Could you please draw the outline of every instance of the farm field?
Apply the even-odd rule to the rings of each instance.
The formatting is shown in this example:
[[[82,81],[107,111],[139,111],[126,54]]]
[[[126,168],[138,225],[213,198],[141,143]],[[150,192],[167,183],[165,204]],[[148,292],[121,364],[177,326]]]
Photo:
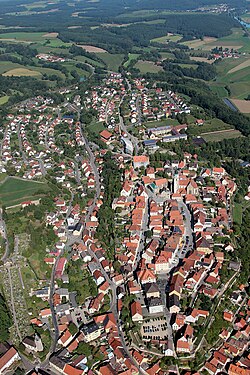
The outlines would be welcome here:
[[[250,52],[250,37],[248,36],[244,36],[245,33],[243,29],[237,28],[238,29],[233,29],[233,30],[232,34],[218,39],[214,42],[207,43],[202,46],[202,49],[207,50],[209,50],[216,47],[217,46],[221,46],[227,48],[232,48],[237,49],[241,52]]]
[[[123,54],[119,54],[101,53],[97,53],[97,56],[102,59],[105,64],[107,65],[107,69],[111,71],[118,72],[119,67],[121,64],[123,60],[124,56]]]
[[[209,134],[201,134],[202,138],[203,138],[208,142],[216,142],[226,139],[238,138],[243,136],[240,131],[232,129],[233,130],[228,130],[213,132]]]
[[[16,68],[11,70],[10,70],[4,73],[3,76],[8,76],[21,77],[21,76],[28,77],[26,76],[36,77],[41,76],[41,73],[38,71],[31,70],[26,68]]]
[[[250,113],[250,101],[248,100],[231,99],[231,100],[235,106],[239,109],[240,112],[245,113]]]
[[[250,69],[249,58],[243,57],[237,59],[225,59],[221,61],[216,64],[216,69],[218,73],[216,81],[210,83],[212,90],[217,93],[220,97],[228,96],[228,92],[225,89],[227,86],[230,91],[230,97],[237,99],[245,99],[248,95],[250,91]]]
[[[79,45],[79,44],[76,46],[80,47],[88,52],[93,53],[107,53],[107,51],[101,48],[95,46],[89,45]]]
[[[160,66],[155,65],[153,62],[149,61],[141,61],[141,60],[137,62],[134,67],[140,70],[140,72],[144,74],[145,73],[158,73],[158,72],[163,70],[164,69]]]
[[[209,60],[208,58],[204,57],[200,57],[190,56],[190,59],[193,61],[201,62],[205,62],[209,64],[213,64],[214,62],[215,61],[211,59]]]
[[[127,67],[131,61],[132,61],[138,58],[139,56],[139,54],[133,53],[129,53],[128,56],[128,61],[125,62],[124,66]]]
[[[161,52],[160,54],[163,60],[164,59],[174,59],[175,56],[173,56],[175,55],[169,52]]]
[[[0,34],[0,38],[1,40],[5,40],[21,42],[33,43],[36,42],[46,42],[46,39],[51,39],[55,38],[55,36],[51,37],[52,36],[46,36],[44,35],[49,35],[42,32],[24,32],[16,31],[18,32],[10,33],[6,33]]]
[[[42,196],[46,192],[49,190],[47,185],[44,183],[40,183],[32,181],[28,181],[11,177],[8,177],[0,186],[0,204],[8,207],[10,206],[19,204],[24,201],[37,199]]]
[[[205,46],[210,43],[215,43],[217,40],[217,38],[209,37],[205,37],[202,39],[197,39],[189,41],[186,41],[182,43],[181,44],[185,45],[192,49],[199,49],[201,47]]]
[[[222,131],[227,130],[234,129],[232,125],[227,124],[222,121],[218,119],[214,118],[214,119],[207,121],[201,126],[194,125],[190,125],[188,128],[188,134],[191,135],[201,135],[206,134],[211,132]]]
[[[77,56],[73,59],[76,60],[78,62],[87,63],[95,67],[104,67],[104,64],[103,63],[92,59],[84,56]]]
[[[171,41],[172,42],[177,42],[183,37],[180,35],[174,35],[169,33],[165,36],[157,38],[152,39],[151,42],[162,43],[162,44],[166,44]]]

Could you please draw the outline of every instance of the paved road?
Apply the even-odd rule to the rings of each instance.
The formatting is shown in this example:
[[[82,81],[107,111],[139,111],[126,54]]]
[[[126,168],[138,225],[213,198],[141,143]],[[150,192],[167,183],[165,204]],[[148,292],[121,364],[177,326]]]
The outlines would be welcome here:
[[[121,115],[119,110],[119,121],[120,129],[126,134],[128,138],[132,143],[134,147],[134,152],[136,156],[138,153],[138,148],[139,148],[138,144],[139,142],[137,138],[135,137],[130,133],[128,131],[124,123],[123,117]]]

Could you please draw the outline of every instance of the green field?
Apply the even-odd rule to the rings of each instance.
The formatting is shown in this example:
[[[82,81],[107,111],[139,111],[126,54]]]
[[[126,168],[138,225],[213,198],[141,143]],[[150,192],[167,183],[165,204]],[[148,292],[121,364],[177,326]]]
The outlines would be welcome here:
[[[250,37],[248,36],[244,36],[245,34],[244,30],[240,28],[237,28],[232,30],[232,34],[218,39],[215,41],[210,43],[206,43],[200,47],[205,50],[209,50],[217,46],[221,46],[225,47],[238,49],[241,52],[245,52],[249,53],[250,51]]]
[[[172,35],[168,34],[168,35],[161,37],[152,39],[151,42],[161,43],[162,44],[166,44],[171,41],[172,42],[177,42],[183,37],[180,35]]]
[[[1,97],[0,98],[0,106],[6,104],[8,102],[9,98],[9,96],[3,96]]]
[[[169,52],[160,52],[160,56],[161,54],[162,59],[174,59],[175,58],[174,54],[173,54]]]
[[[103,124],[103,122],[93,122],[95,121],[91,122],[87,127],[88,131],[97,135],[99,135],[99,134],[102,130],[106,129]]]
[[[0,204],[7,207],[19,204],[24,201],[37,199],[42,196],[49,190],[47,185],[44,183],[40,183],[32,181],[28,181],[14,178],[11,177],[6,180],[0,185]]]
[[[46,38],[43,36],[47,33],[41,32],[21,32],[17,31],[19,32],[8,33],[0,34],[0,39],[4,39],[16,41],[21,42],[19,41],[31,43],[36,42],[45,42],[46,40],[51,38]]]
[[[96,53],[97,56],[102,59],[107,66],[107,69],[111,71],[118,72],[120,66],[123,60],[124,56],[123,54],[119,54],[101,53]]]
[[[147,61],[138,61],[135,65],[134,67],[140,70],[140,72],[144,74],[145,73],[158,73],[158,72],[163,70],[164,69],[160,66],[155,65],[153,62]]]
[[[208,133],[212,132],[225,130],[234,129],[233,126],[225,123],[221,120],[214,118],[214,119],[207,121],[202,126],[194,125],[190,125],[188,128],[188,134],[193,135],[201,135],[204,133]]]
[[[131,61],[135,60],[141,55],[134,53],[129,53],[128,55],[128,59],[125,63],[124,66],[127,67]]]
[[[104,64],[103,63],[92,59],[84,56],[76,56],[74,59],[78,62],[87,63],[93,66],[94,67],[99,67],[103,68],[104,66]]]
[[[217,142],[225,139],[229,139],[242,137],[242,134],[237,130],[233,130],[231,131],[222,131],[218,133],[213,133],[205,135],[201,134],[202,138],[203,138],[208,142]]]
[[[215,92],[221,97],[227,97],[228,93],[225,87],[227,86],[230,90],[230,97],[238,99],[245,99],[250,92],[250,66],[246,66],[249,64],[249,58],[243,56],[238,59],[224,59],[215,64],[217,72],[217,76],[216,80],[211,82],[210,85],[211,89]]]
[[[160,121],[154,120],[156,121],[152,121],[142,124],[148,128],[157,127],[167,126],[172,125],[170,126],[175,126],[179,125],[179,124],[178,120],[174,119],[167,119]]]

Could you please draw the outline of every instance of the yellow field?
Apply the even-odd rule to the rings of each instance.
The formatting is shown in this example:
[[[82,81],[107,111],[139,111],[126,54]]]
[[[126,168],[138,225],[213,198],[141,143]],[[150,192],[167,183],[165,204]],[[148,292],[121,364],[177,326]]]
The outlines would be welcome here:
[[[204,37],[203,40],[199,39],[191,40],[192,41],[188,41],[181,43],[191,48],[197,49],[197,48],[205,46],[206,44],[216,42],[217,38],[209,37]]]
[[[232,99],[230,99],[233,103],[239,110],[240,112],[245,113],[250,113],[250,101],[246,100]]]
[[[200,57],[190,56],[190,59],[194,61],[203,62],[207,62],[205,63],[211,64],[215,61],[211,59],[210,60],[205,57]]]
[[[33,71],[25,68],[17,68],[8,71],[3,74],[3,76],[13,76],[17,77],[26,76],[36,76],[36,77],[41,75],[41,73],[37,71]]]

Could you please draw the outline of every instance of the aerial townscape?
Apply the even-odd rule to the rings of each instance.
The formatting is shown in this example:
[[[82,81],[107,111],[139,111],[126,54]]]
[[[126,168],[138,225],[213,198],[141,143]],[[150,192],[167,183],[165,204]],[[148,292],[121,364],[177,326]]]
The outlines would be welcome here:
[[[0,374],[31,375],[215,375],[250,375],[250,111],[250,10],[248,1],[179,0],[179,5],[173,0],[166,4],[160,1],[81,0],[68,3],[64,0],[40,1],[3,0],[0,11],[0,321]]]

